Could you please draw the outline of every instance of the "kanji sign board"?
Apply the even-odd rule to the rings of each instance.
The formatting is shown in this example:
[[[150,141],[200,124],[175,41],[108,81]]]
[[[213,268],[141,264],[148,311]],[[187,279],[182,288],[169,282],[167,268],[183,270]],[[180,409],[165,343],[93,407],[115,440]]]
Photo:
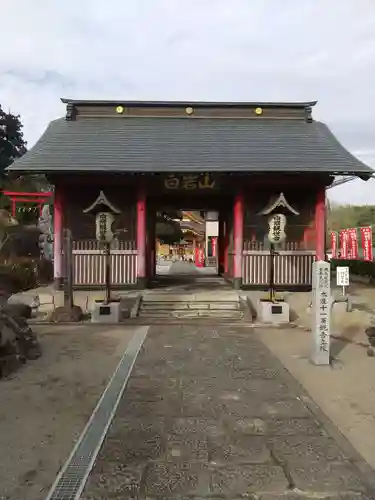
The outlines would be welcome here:
[[[344,287],[349,286],[349,267],[347,266],[336,267],[336,282],[337,286],[339,286]]]

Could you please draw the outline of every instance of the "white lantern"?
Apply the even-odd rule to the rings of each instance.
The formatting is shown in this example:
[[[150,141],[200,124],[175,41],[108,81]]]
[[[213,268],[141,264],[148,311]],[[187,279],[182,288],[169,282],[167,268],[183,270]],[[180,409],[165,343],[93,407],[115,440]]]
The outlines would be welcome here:
[[[271,244],[276,244],[280,243],[284,241],[286,237],[285,229],[287,220],[285,214],[273,214],[268,220],[269,229],[268,234],[268,239]]]
[[[100,212],[96,214],[96,239],[100,242],[107,243],[111,243],[114,237],[112,230],[112,225],[114,221],[114,215],[108,212]]]

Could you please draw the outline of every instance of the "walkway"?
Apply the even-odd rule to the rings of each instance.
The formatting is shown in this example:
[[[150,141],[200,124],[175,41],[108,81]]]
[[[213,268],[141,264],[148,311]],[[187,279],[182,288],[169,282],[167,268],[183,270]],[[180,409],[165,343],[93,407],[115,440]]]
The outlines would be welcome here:
[[[298,387],[290,375],[249,329],[221,327],[214,329],[177,326],[152,327],[137,361],[125,392],[81,498],[85,500],[117,500],[129,498],[182,498],[188,495],[199,497],[224,495],[228,498],[238,498],[243,494],[260,500],[325,498],[330,500],[375,499],[375,494],[365,495],[366,488],[359,472],[333,438],[328,436],[321,425],[301,400]]]
[[[232,290],[231,284],[218,275],[216,269],[212,267],[198,268],[192,263],[181,261],[172,262],[162,261],[156,267],[156,275],[153,281],[152,288],[157,288],[179,293],[183,292],[188,293],[207,291],[215,293],[224,290]]]

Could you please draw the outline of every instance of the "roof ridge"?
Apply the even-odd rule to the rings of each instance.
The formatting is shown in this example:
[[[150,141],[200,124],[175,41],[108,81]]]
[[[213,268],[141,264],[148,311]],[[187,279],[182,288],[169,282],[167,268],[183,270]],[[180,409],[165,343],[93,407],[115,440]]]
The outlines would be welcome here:
[[[303,108],[309,106],[315,106],[318,102],[317,100],[309,101],[231,101],[206,101],[184,100],[169,101],[127,100],[83,100],[66,98],[62,97],[61,102],[68,105],[101,105],[106,106],[111,105],[116,106],[120,105],[135,106],[139,107],[143,106],[148,107],[178,107],[182,106],[209,107],[252,107],[257,106],[262,107],[298,107]]]

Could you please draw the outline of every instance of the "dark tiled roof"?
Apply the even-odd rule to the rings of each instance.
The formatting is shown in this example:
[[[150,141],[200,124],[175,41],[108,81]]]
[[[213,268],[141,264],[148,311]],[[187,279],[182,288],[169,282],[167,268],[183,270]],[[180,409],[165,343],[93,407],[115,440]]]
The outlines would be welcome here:
[[[60,119],[53,121],[33,148],[9,168],[13,171],[50,172],[155,172],[184,171],[240,172],[244,173],[259,172],[299,172],[371,175],[374,171],[350,154],[337,140],[325,124],[315,121],[308,123],[303,120],[271,119],[258,118],[248,119],[224,118],[182,118],[138,117],[125,118],[90,118],[74,121]]]

